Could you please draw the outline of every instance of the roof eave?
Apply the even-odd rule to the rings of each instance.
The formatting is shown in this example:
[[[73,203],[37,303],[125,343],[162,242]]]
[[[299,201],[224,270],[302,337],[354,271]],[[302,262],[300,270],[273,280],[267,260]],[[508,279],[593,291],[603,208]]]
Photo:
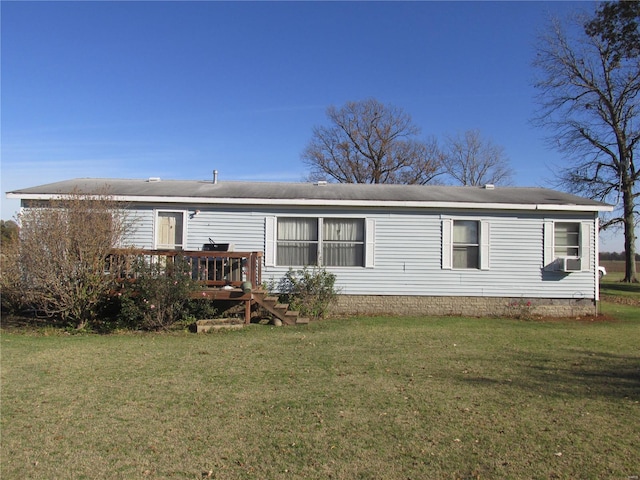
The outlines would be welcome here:
[[[310,206],[320,207],[324,206],[339,207],[366,207],[371,208],[380,207],[440,209],[504,210],[576,211],[601,212],[612,211],[614,207],[606,204],[592,205],[564,204],[527,204],[435,201],[352,200],[324,199],[292,199],[211,197],[157,196],[121,195],[110,195],[113,200],[119,202],[170,203],[206,205],[204,204],[235,205]],[[26,200],[52,200],[62,198],[65,194],[33,194],[14,192],[7,192],[7,198]]]

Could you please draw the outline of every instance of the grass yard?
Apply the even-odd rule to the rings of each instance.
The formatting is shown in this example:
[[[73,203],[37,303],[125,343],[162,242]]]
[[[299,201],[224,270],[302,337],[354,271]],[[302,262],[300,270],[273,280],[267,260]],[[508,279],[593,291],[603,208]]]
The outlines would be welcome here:
[[[640,284],[621,283],[625,273],[619,272],[610,272],[601,280],[600,291],[602,299],[608,302],[620,303],[634,305],[640,307]]]
[[[64,335],[5,331],[1,338],[1,421],[2,435],[1,478],[6,479],[409,479],[569,479],[627,479],[640,475],[640,307],[608,303],[603,305],[606,321],[527,321],[508,319],[427,318],[367,318],[325,321],[302,327],[275,328],[256,325],[242,330],[200,335],[187,334]]]

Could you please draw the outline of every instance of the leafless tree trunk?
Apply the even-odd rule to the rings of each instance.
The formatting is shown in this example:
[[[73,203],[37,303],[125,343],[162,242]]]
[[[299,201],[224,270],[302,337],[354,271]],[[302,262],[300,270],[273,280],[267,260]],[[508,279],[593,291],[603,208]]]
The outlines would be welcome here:
[[[597,35],[591,36],[584,32],[585,20],[568,25],[572,28],[566,31],[558,21],[553,22],[548,31],[540,40],[534,64],[540,74],[536,84],[540,108],[537,123],[550,131],[551,144],[563,152],[569,164],[558,173],[559,184],[570,191],[612,203],[621,204],[613,217],[602,222],[602,227],[624,226],[626,268],[624,282],[636,282],[635,251],[635,225],[638,215],[636,204],[639,193],[637,186],[640,173],[634,162],[634,155],[640,139],[639,99],[640,89],[640,63],[637,57],[620,55],[608,40]]]

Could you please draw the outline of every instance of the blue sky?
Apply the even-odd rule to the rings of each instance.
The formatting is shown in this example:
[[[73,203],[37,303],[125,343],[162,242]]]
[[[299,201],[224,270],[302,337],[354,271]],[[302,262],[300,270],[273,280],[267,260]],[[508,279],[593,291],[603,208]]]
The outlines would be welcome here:
[[[76,177],[208,179],[215,168],[221,180],[302,181],[308,170],[299,158],[316,125],[326,124],[326,107],[371,97],[406,110],[427,138],[479,129],[483,137],[503,146],[516,173],[516,186],[551,186],[551,166],[562,162],[558,153],[546,148],[544,132],[530,125],[535,111],[532,61],[537,34],[552,15],[563,16],[577,9],[594,10],[594,2],[27,2],[2,1],[2,105],[2,219],[10,219],[19,205],[3,197],[6,191]],[[622,250],[622,233],[603,239],[602,249]]]

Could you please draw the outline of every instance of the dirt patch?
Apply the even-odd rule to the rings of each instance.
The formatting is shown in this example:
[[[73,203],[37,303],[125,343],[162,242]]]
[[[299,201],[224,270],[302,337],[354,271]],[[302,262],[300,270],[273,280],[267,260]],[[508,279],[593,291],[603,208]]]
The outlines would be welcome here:
[[[640,307],[640,298],[631,297],[627,297],[619,295],[607,295],[601,294],[601,300],[612,303],[625,305],[636,306]]]
[[[615,323],[619,321],[612,316],[607,314],[598,314],[596,315],[585,315],[565,317],[537,317],[533,319],[534,321],[545,322],[567,322],[590,323]]]

